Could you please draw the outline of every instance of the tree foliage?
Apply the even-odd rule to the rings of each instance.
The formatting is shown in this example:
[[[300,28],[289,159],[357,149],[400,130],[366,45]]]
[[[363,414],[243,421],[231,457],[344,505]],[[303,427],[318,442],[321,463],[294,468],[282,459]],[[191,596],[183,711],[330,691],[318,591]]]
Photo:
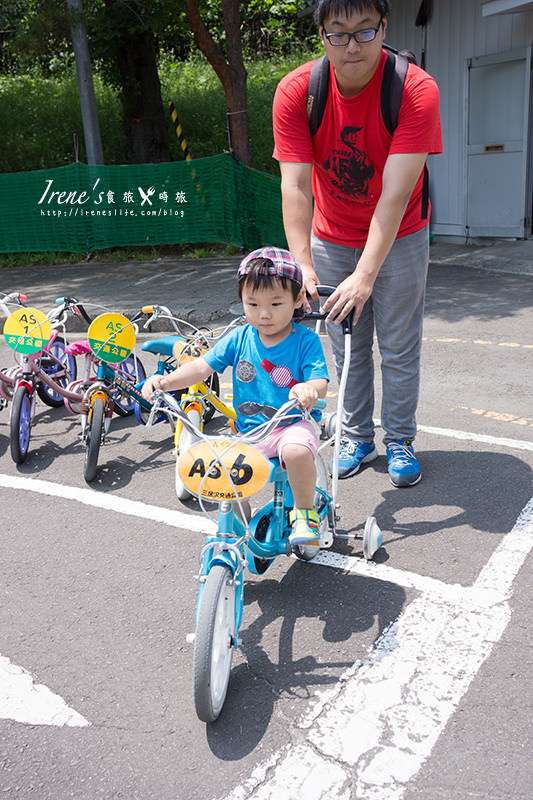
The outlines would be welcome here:
[[[169,159],[167,111],[162,99],[158,70],[161,54],[171,55],[180,63],[201,51],[212,66],[223,85],[227,103],[230,140],[236,156],[247,163],[251,163],[248,129],[245,62],[287,54],[304,46],[309,47],[316,35],[311,18],[298,16],[300,4],[282,0],[178,0],[83,0],[85,26],[88,34],[93,68],[107,84],[117,89],[123,105],[123,128],[128,138],[128,154],[131,161],[155,161]],[[29,74],[36,72],[45,76],[72,75],[73,58],[68,17],[65,0],[4,0],[0,5],[0,74]]]
[[[37,71],[46,76],[59,73],[72,65],[72,52],[65,0],[1,0],[0,5],[0,73],[22,74]],[[91,49],[97,70],[105,73],[105,79],[112,85],[120,85],[120,79],[106,59],[118,34],[117,24],[127,27],[149,29],[153,33],[158,53],[170,54],[179,61],[185,61],[199,51],[187,19],[183,0],[84,0],[85,22],[91,37]],[[311,16],[300,16],[302,3],[270,0],[245,0],[239,3],[243,52],[245,59],[250,61],[287,55],[302,48],[309,48],[319,41]],[[210,35],[224,49],[226,45],[221,0],[202,0],[197,3],[199,13]],[[100,51],[101,58],[96,58],[96,51]]]

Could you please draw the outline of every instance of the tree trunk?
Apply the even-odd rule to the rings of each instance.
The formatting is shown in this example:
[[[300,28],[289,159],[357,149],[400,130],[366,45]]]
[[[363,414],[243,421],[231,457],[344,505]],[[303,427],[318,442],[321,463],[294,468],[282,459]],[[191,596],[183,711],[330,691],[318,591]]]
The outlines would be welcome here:
[[[67,6],[69,13],[79,95],[88,165],[102,165],[104,161],[93,80],[87,36],[83,16],[83,5],[82,0],[67,0]]]
[[[161,87],[158,74],[155,41],[152,31],[145,30],[134,34],[123,40],[116,51],[117,64],[122,78],[123,110],[123,126],[128,142],[128,154],[130,163],[150,163],[171,161],[171,156],[168,141],[168,129],[161,94]]]
[[[230,151],[239,161],[252,166],[252,157],[250,144],[247,111],[247,95],[246,82],[247,74],[243,62],[240,23],[239,3],[234,0],[222,0],[223,17],[226,39],[227,61],[221,46],[215,42],[201,18],[197,2],[193,0],[184,0],[186,15],[198,45],[215,71],[221,82],[225,93],[228,110],[228,131]]]

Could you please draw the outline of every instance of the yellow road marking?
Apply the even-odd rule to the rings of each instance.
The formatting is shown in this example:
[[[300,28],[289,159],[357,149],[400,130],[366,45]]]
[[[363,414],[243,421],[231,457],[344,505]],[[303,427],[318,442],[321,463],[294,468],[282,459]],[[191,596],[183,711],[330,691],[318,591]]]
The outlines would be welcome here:
[[[486,409],[475,408],[461,405],[453,407],[449,410],[454,411],[465,411],[477,416],[481,416],[503,422],[525,426],[533,427],[533,418],[529,417],[521,417],[508,412],[504,412]]]
[[[502,347],[514,348],[533,349],[533,344],[522,344],[518,342],[506,342],[508,341],[498,342],[479,339],[474,340],[446,337],[423,337],[423,342],[434,342],[454,344],[465,344],[488,345]]]

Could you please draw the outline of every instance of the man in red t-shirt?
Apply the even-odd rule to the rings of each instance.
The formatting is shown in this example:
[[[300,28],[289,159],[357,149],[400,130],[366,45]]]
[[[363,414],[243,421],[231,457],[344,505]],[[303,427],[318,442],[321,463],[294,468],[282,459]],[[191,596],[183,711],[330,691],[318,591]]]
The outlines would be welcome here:
[[[424,298],[429,257],[428,214],[423,214],[423,171],[428,153],[442,152],[437,86],[431,76],[409,63],[397,125],[392,136],[387,129],[381,115],[381,85],[387,53],[382,49],[390,6],[389,0],[318,0],[314,14],[330,66],[328,98],[322,122],[312,138],[307,113],[307,91],[312,61],[287,74],[278,85],[273,106],[275,157],[280,163],[284,226],[290,250],[302,267],[307,294],[316,299],[316,283],[335,285],[336,291],[323,303],[337,366],[339,376],[345,354],[340,323],[353,310],[354,316],[351,362],[343,415],[344,436],[339,459],[339,477],[348,477],[378,455],[374,442],[374,369],[372,348],[375,328],[382,358],[382,422],[390,479],[395,486],[410,486],[420,481],[421,473],[412,445],[416,429]]]

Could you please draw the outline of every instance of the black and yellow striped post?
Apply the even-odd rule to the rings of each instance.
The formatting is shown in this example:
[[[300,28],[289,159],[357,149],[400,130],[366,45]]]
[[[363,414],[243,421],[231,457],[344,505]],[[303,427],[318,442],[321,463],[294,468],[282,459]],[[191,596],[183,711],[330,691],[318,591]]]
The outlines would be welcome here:
[[[188,149],[186,141],[184,137],[182,129],[178,119],[177,114],[173,102],[169,100],[168,105],[170,110],[171,116],[176,132],[177,137],[186,160],[191,160],[191,155]]]

